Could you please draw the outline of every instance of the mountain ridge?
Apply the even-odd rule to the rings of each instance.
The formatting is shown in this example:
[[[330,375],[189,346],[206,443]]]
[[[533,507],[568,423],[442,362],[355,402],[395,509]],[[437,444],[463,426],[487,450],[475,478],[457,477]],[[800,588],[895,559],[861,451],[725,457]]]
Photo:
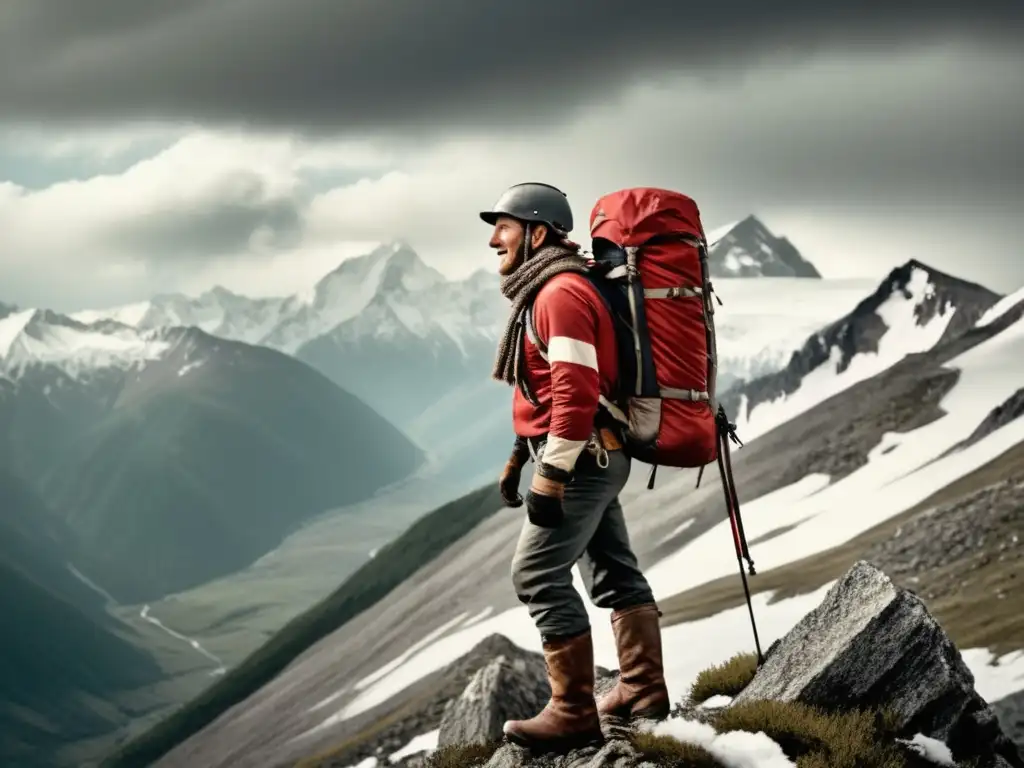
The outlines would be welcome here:
[[[440,419],[430,414],[447,396],[464,386],[475,388],[490,375],[495,348],[507,317],[508,303],[500,293],[498,274],[481,268],[462,279],[450,280],[422,260],[405,239],[379,245],[367,253],[343,261],[302,295],[254,300],[250,307],[227,289],[210,289],[191,303],[179,295],[164,308],[155,297],[143,313],[137,304],[127,308],[76,313],[77,318],[93,322],[106,315],[136,321],[141,330],[168,324],[196,325],[207,332],[274,348],[295,356],[324,373],[343,388],[356,394],[375,410],[426,447],[418,425]],[[754,216],[716,230],[712,247],[713,275],[732,274],[715,266],[743,251],[771,276],[802,274],[799,269],[776,269],[770,264],[802,264],[802,257],[774,235]],[[722,356],[723,376],[735,365],[745,371],[758,371],[777,365],[777,355],[751,349],[749,358]],[[506,409],[504,390],[495,386],[484,410]],[[481,462],[494,463],[496,446],[478,452]]]
[[[821,279],[821,275],[811,262],[805,259],[787,238],[776,236],[756,215],[752,214],[726,227],[718,229],[707,235],[710,276],[717,278],[748,277],[792,277]]]
[[[874,291],[849,312],[810,336],[793,354],[785,367],[751,382],[740,383],[726,391],[720,398],[729,413],[735,415],[741,425],[758,435],[765,427],[751,421],[760,406],[765,414],[775,406],[789,413],[829,396],[836,386],[843,386],[882,371],[906,355],[925,351],[969,331],[989,308],[995,305],[1002,296],[976,283],[960,279],[931,267],[918,259],[911,259],[890,271]],[[812,373],[824,377],[827,371],[834,378],[820,382],[821,390],[813,391],[818,382],[811,383]],[[855,371],[850,369],[855,359],[862,363]],[[802,390],[802,400],[788,400]]]
[[[191,299],[181,294],[161,294],[147,301],[103,310],[83,310],[70,316],[90,322],[103,317],[121,317],[124,322],[135,318],[135,325],[146,329],[164,325],[196,325],[215,335],[225,335],[295,353],[301,345],[330,332],[365,309],[377,294],[414,293],[444,286],[449,297],[461,292],[488,296],[497,304],[498,275],[482,268],[465,278],[451,280],[423,261],[406,240],[400,239],[378,245],[366,254],[349,258],[321,277],[308,292],[287,296],[250,299],[218,285]],[[755,214],[709,233],[712,276],[820,276],[787,239],[774,236]],[[252,329],[230,328],[241,324],[225,322],[240,297],[252,303],[263,322],[254,322]],[[742,250],[744,266],[726,267],[725,260],[736,259]],[[267,332],[265,325],[273,314],[277,325]],[[159,305],[163,302],[172,306],[165,312]],[[756,264],[761,271],[751,271],[751,264]],[[314,317],[317,311],[325,313],[323,318]],[[223,306],[213,306],[221,298]]]

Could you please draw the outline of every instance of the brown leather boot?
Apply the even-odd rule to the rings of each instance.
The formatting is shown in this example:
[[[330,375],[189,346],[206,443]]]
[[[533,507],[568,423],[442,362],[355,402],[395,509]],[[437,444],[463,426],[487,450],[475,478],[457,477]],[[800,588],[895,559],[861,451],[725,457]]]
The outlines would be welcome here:
[[[594,693],[595,674],[592,638],[589,631],[581,635],[544,643],[544,657],[552,693],[548,702],[539,714],[529,720],[514,720],[506,722],[503,729],[508,741],[538,752],[566,752],[603,741]]]
[[[649,603],[613,612],[611,618],[620,668],[618,683],[598,703],[600,716],[613,716],[626,719],[637,717],[664,720],[670,712],[670,701],[664,677],[661,636],[659,620],[660,612],[655,604]]]

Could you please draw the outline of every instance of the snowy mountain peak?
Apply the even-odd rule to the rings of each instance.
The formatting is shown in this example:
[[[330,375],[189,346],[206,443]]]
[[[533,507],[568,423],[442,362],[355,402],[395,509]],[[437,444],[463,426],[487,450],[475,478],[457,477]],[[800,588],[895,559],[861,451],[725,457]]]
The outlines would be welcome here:
[[[404,241],[397,241],[379,246],[369,253],[345,260],[334,270],[322,278],[315,287],[313,305],[319,308],[340,304],[350,305],[349,318],[365,308],[377,293],[399,290],[415,291],[446,281],[443,275],[425,264],[416,252]]]
[[[924,352],[968,332],[1001,297],[982,286],[953,277],[912,259],[891,271],[872,293],[857,304],[849,313],[810,336],[801,349],[794,353],[787,368],[746,384],[723,397],[727,408],[736,413],[744,439],[752,439],[830,397],[893,366],[908,356]]]
[[[158,358],[169,346],[168,342],[152,334],[147,334],[129,326],[110,320],[87,324],[53,311],[28,309],[16,312],[0,320],[0,372],[15,380],[28,367],[51,365],[60,367],[67,375],[74,377],[87,370],[109,367],[130,367],[134,364]]]
[[[918,326],[929,325],[935,318],[960,313],[964,316],[970,316],[970,320],[951,322],[946,337],[958,336],[974,325],[982,313],[1002,297],[981,285],[963,280],[936,269],[916,259],[912,259],[892,270],[879,286],[875,293],[866,299],[858,309],[862,312],[877,312],[877,307],[898,294],[905,300],[914,302],[914,316]]]
[[[753,214],[742,220],[706,233],[709,244],[709,266],[713,277],[792,277],[821,278],[820,274],[814,266],[801,255],[788,239],[776,236]]]
[[[446,278],[438,271],[424,263],[412,249],[405,247],[399,250],[389,259],[385,268],[377,292],[390,294],[397,293],[412,293],[433,288],[447,282]]]

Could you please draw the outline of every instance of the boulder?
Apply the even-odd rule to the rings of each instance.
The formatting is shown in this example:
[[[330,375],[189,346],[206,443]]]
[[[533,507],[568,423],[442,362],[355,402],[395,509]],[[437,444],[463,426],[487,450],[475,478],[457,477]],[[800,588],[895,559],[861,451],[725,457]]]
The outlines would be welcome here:
[[[543,655],[527,651],[511,646],[477,671],[461,694],[447,703],[440,721],[438,747],[477,744],[491,744],[503,740],[503,724],[510,719],[525,719],[535,715],[546,705],[551,693]],[[614,685],[617,676],[599,666],[595,670],[596,677],[595,694],[599,696]]]
[[[916,595],[897,586],[881,571],[865,561],[859,561],[837,582],[821,603],[769,650],[765,662],[748,686],[734,698],[734,703],[765,699],[800,702],[828,710],[847,708],[886,708],[896,716],[900,729],[911,737],[919,733],[946,743],[958,762],[977,759],[981,766],[1007,765],[1024,768],[1024,763],[1014,744],[1003,733],[992,709],[974,690],[974,678],[955,645]]]
[[[502,738],[502,728],[505,721],[533,716],[544,706],[550,694],[543,657],[523,652],[516,655],[499,655],[475,674],[461,695],[447,703],[442,716],[438,743],[439,747],[454,745],[485,744],[496,742]]]

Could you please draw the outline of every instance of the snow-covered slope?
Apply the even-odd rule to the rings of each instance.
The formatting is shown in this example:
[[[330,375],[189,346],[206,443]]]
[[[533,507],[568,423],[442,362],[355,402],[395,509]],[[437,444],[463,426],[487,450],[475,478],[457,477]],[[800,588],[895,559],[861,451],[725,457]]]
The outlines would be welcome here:
[[[170,346],[163,328],[145,332],[105,319],[89,325],[48,310],[27,309],[17,311],[0,320],[0,372],[15,380],[29,367],[35,365],[49,365],[58,367],[71,378],[106,367],[128,368],[145,361],[158,359]]]
[[[827,325],[838,316],[853,309],[876,284],[872,279],[832,279],[812,280],[781,277],[777,278],[735,279],[717,283],[714,290],[723,303],[714,307],[718,351],[720,360],[719,391],[723,391],[740,379],[749,380],[783,369],[808,336]]]
[[[862,301],[849,313],[810,336],[783,369],[734,390],[722,399],[730,413],[735,415],[741,437],[750,440],[797,416],[808,409],[857,383],[885,370],[909,355],[927,351],[943,340],[968,331],[1001,298],[984,287],[958,279],[912,260],[891,272],[872,294]]]
[[[713,277],[778,277],[821,278],[820,274],[812,264],[804,258],[788,239],[776,236],[755,216],[751,215],[740,221],[706,232],[709,246],[709,266]]]
[[[900,309],[920,318],[933,345],[817,402],[736,453],[733,461],[747,536],[758,572],[750,581],[762,646],[767,647],[819,602],[832,580],[875,545],[898,537],[903,525],[922,527],[935,545],[920,562],[913,548],[902,555],[903,581],[920,589],[930,608],[943,602],[918,580],[944,577],[951,592],[938,616],[947,632],[980,640],[963,651],[983,697],[994,701],[1024,686],[1024,651],[1012,649],[997,663],[985,647],[992,635],[978,630],[1004,620],[1022,589],[1013,574],[1010,536],[988,542],[990,556],[980,559],[976,544],[946,548],[949,518],[957,516],[956,535],[971,529],[992,505],[976,502],[976,492],[1018,493],[1003,513],[1011,528],[1022,494],[1024,420],[1017,418],[979,435],[976,428],[1020,393],[1024,382],[1024,304],[1016,303],[991,323],[975,328],[978,319],[998,296],[913,262],[898,270],[852,314],[828,329],[840,340],[895,328]],[[518,603],[507,573],[523,513],[504,510],[480,524],[370,608],[280,667],[285,671],[240,703],[227,699],[229,710],[154,764],[164,768],[201,763],[213,767],[295,762],[345,744],[331,760],[352,765],[378,741],[377,723],[389,722],[388,737],[407,739],[436,728],[438,715],[416,708],[436,683],[435,675],[495,632],[528,650],[540,650],[540,639],[526,608]],[[683,696],[698,671],[752,648],[749,618],[741,590],[717,473],[707,473],[700,488],[694,488],[694,471],[667,472],[653,491],[644,490],[645,473],[635,471],[622,497],[633,543],[665,615],[666,670],[673,701]],[[594,635],[596,664],[611,668],[618,666],[607,612],[586,602]],[[980,614],[964,615],[957,594],[970,588]],[[788,597],[772,599],[777,583],[785,586]],[[1007,483],[997,467],[1016,474]],[[586,592],[582,580],[574,573],[577,590]],[[819,558],[801,568],[802,558]]]

